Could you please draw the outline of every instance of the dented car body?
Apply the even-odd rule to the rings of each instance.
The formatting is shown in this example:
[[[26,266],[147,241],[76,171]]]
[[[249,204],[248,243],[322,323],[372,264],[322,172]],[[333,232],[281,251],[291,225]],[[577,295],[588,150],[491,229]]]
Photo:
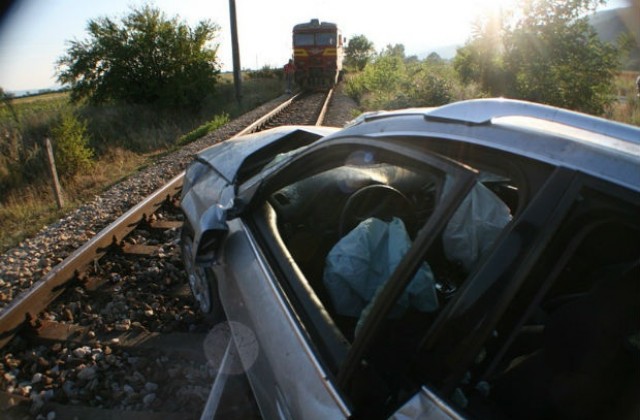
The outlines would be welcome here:
[[[434,417],[524,418],[529,417],[594,418],[613,413],[622,418],[638,416],[640,409],[635,397],[640,390],[640,129],[556,108],[518,101],[491,99],[461,102],[437,108],[404,110],[363,115],[344,129],[325,127],[283,127],[229,140],[200,153],[185,174],[181,206],[186,216],[182,236],[183,257],[193,293],[203,311],[228,319],[237,343],[248,341],[233,325],[247,326],[257,349],[249,356],[238,350],[260,411],[265,418]]]

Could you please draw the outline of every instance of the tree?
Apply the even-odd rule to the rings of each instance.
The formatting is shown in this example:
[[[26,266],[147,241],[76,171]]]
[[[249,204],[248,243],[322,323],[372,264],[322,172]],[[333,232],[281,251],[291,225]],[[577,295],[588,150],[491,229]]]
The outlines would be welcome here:
[[[385,56],[394,56],[404,60],[406,57],[404,44],[396,44],[394,45],[388,44],[385,48],[380,54],[380,55]]]
[[[493,25],[483,26],[463,48],[459,49],[454,61],[455,68],[463,80],[477,82],[491,95],[505,95],[601,115],[605,106],[611,99],[610,93],[613,85],[613,77],[618,65],[618,52],[616,48],[599,40],[595,31],[588,23],[587,14],[601,4],[603,0],[520,0],[520,13],[512,14],[518,19],[499,19],[497,28]]]
[[[509,14],[501,13],[490,14],[476,20],[472,29],[473,37],[467,44],[458,49],[453,64],[463,83],[477,82],[482,90],[490,93],[495,96],[500,96],[508,94],[507,90],[509,75],[505,74],[503,61],[505,52],[504,40],[506,36],[506,23]]]
[[[425,62],[429,64],[440,64],[444,62],[442,58],[439,54],[435,52],[431,52],[425,59]]]
[[[90,20],[87,26],[89,38],[82,41],[72,40],[65,55],[58,59],[57,66],[58,82],[71,85],[71,99],[76,100],[87,98],[93,103],[103,103],[107,102],[145,104],[154,103],[162,105],[198,105],[209,94],[213,93],[220,69],[217,56],[218,45],[211,46],[210,42],[214,39],[219,27],[209,21],[202,21],[193,29],[176,18],[168,19],[160,10],[147,6],[133,10],[119,24],[107,17]]]
[[[412,67],[408,78],[408,82],[403,89],[407,93],[410,100],[409,106],[419,107],[428,106],[437,106],[446,104],[454,100],[454,86],[455,76],[450,65],[436,53],[431,53],[425,60],[417,65]]]
[[[372,42],[367,39],[364,35],[357,35],[351,38],[345,50],[345,66],[355,69],[357,71],[362,71],[371,60],[375,53],[374,46]]]
[[[615,47],[601,42],[585,15],[594,9],[599,1],[587,0],[554,1],[550,0],[527,0],[524,5],[524,16],[510,33],[508,54],[505,58],[505,65],[508,71],[515,76],[515,89],[522,98],[601,115],[605,104],[609,101],[615,72],[618,65],[618,55]]]

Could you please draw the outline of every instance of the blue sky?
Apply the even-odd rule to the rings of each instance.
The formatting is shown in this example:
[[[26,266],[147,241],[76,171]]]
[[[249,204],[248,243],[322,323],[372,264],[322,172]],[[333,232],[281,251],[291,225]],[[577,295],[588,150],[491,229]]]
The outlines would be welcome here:
[[[294,25],[314,18],[339,24],[346,37],[362,34],[372,41],[378,51],[388,44],[402,43],[407,54],[425,54],[441,46],[462,45],[470,34],[470,22],[487,8],[510,5],[516,0],[396,0],[385,3],[369,0],[236,0],[237,14],[242,68],[259,68],[267,65],[272,67],[284,65],[291,53],[291,30]],[[18,0],[0,25],[0,86],[6,91],[36,90],[55,87],[55,61],[66,52],[66,41],[86,39],[86,25],[89,19],[105,16],[118,20],[129,13],[133,7],[149,4],[162,10],[169,17],[177,16],[193,27],[200,20],[208,19],[219,25],[221,29],[216,41],[220,46],[219,52],[224,71],[232,69],[228,0],[103,0]],[[606,8],[626,6],[629,0],[608,0]]]

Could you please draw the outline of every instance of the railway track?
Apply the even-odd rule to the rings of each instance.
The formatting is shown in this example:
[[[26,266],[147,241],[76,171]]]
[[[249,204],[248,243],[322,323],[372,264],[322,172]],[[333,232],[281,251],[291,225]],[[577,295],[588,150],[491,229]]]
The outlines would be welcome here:
[[[218,416],[251,418],[259,416],[243,375],[230,376],[225,387],[211,390],[218,369],[205,354],[203,342],[211,339],[212,322],[195,311],[179,253],[179,232],[182,221],[178,199],[184,173],[180,173],[161,188],[133,207],[54,267],[31,287],[21,293],[0,311],[0,418],[108,418],[131,419],[200,418],[205,408]],[[321,124],[332,94],[297,95],[238,132],[236,136],[284,124]]]

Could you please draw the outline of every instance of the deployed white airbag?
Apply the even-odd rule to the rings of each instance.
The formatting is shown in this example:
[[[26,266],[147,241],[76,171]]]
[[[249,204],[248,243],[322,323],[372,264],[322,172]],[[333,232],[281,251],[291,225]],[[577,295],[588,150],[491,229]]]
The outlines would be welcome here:
[[[486,250],[491,247],[502,230],[512,217],[509,208],[501,199],[485,186],[478,182],[471,190],[451,218],[443,233],[443,247],[448,260],[462,264],[466,271],[470,271]],[[447,179],[444,190],[448,191],[451,181]]]
[[[359,317],[362,311],[371,301],[378,290],[388,279],[408,250],[411,242],[403,222],[398,218],[393,218],[391,222],[385,222],[376,218],[369,218],[361,223],[338,242],[327,255],[323,281],[337,313],[346,316]],[[434,311],[438,306],[433,274],[428,264],[424,263],[418,271],[393,308],[390,317],[400,317],[409,307],[424,312]]]

